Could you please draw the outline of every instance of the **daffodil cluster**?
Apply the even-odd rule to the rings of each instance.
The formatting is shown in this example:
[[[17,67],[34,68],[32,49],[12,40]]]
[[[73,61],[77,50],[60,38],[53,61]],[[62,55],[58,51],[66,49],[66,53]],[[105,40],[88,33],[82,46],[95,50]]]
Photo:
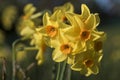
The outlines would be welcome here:
[[[100,19],[98,13],[92,14],[94,13],[90,13],[90,11],[88,7],[84,4],[81,5],[81,14],[74,13],[74,9],[72,4],[71,3],[67,3],[62,6],[56,7],[55,7],[53,12],[51,15],[49,12],[45,12],[43,15],[42,21],[42,25],[37,26],[36,27],[35,22],[29,17],[33,15],[34,9],[29,7],[32,5],[28,5],[25,9],[25,16],[23,16],[23,18],[24,22],[21,25],[23,26],[21,32],[20,32],[22,36],[26,37],[26,36],[30,38],[31,40],[31,44],[38,48],[38,53],[36,57],[37,61],[38,59],[38,64],[40,64],[43,62],[44,58],[44,53],[46,46],[50,46],[49,47],[54,49],[52,53],[52,59],[56,62],[60,62],[67,61],[67,62],[71,67],[72,70],[76,71],[80,71],[80,73],[85,75],[88,76],[92,74],[97,74],[99,71],[99,64],[102,58],[103,54],[102,55],[103,50],[102,49],[103,43],[105,39],[105,33],[102,31],[98,31],[97,28],[100,22]]]

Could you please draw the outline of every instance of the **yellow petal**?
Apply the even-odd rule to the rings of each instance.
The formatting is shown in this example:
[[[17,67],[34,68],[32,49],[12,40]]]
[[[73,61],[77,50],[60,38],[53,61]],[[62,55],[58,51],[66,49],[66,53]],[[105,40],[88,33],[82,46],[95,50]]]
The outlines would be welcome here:
[[[88,7],[84,4],[82,4],[81,8],[82,12],[80,18],[81,16],[82,21],[85,21],[90,15],[90,11]]]
[[[34,32],[34,30],[29,27],[25,27],[20,33],[22,36],[26,36],[27,37],[31,36]]]
[[[62,53],[59,49],[60,48],[56,49],[55,49],[52,54],[52,57],[55,62],[60,62],[64,61],[67,57],[67,55]]]
[[[89,68],[92,72],[93,74],[97,74],[99,71],[98,67],[96,66],[98,65],[95,65]]]
[[[92,33],[93,42],[94,41],[100,39],[103,41],[106,40],[106,34],[102,31],[95,31],[95,29]]]
[[[78,35],[74,30],[74,28],[73,27],[69,27],[67,28],[66,28],[62,31],[64,31],[64,34],[68,40],[75,41],[75,37],[79,36]]]
[[[85,29],[91,30],[96,28],[96,24],[95,26],[96,22],[96,20],[94,15],[92,13],[85,22],[86,26],[85,25]]]
[[[69,21],[70,21],[71,25],[77,25],[75,20],[74,17],[75,15],[71,13],[66,13],[65,15]]]
[[[50,19],[54,20],[55,21],[62,21],[63,17],[64,17],[64,13],[60,10],[56,10],[51,16]]]
[[[28,13],[29,11],[33,6],[33,4],[27,4],[24,8],[24,13]]]
[[[67,63],[69,64],[73,64],[74,62],[74,60],[75,56],[69,55],[69,57],[67,59]]]
[[[98,13],[93,14],[95,15],[96,21],[96,26],[98,26],[100,22],[100,18]]]
[[[75,63],[71,66],[71,68],[72,70],[77,71],[81,71],[83,66],[81,63],[82,62],[77,62]]]
[[[50,39],[49,45],[50,44],[49,46],[52,48],[55,48],[59,46],[60,44],[59,40],[57,39]]]
[[[39,49],[38,54],[37,52],[36,58],[38,61],[38,65],[42,64],[44,60],[44,57],[42,49]]]
[[[79,27],[80,29],[83,29],[85,26],[82,20],[78,17],[78,15],[75,16],[75,19],[77,23],[77,27]],[[80,32],[80,30],[79,31]],[[74,22],[75,22],[75,21]],[[75,23],[76,24],[76,23]],[[77,29],[77,28],[76,29]]]
[[[65,11],[68,12],[73,12],[74,10],[74,9],[73,5],[69,2],[65,4],[64,5]]]
[[[37,28],[35,29],[43,35],[46,36],[47,35],[46,32],[46,28],[47,27],[43,26],[39,28]]]
[[[74,9],[73,5],[69,2],[63,5],[64,6],[59,6],[54,8],[54,11],[59,10],[61,10],[65,12],[73,12],[74,10]]]
[[[36,7],[33,6],[33,4],[27,4],[24,8],[24,12],[26,16],[30,17],[36,10]]]
[[[50,23],[49,18],[50,20],[49,14],[46,12],[43,16],[43,24],[44,26]]]
[[[87,68],[83,67],[82,66],[82,71],[81,69],[80,73],[86,75],[88,72]]]
[[[67,19],[69,20],[72,26],[71,25],[72,29],[71,27],[72,30],[71,31],[72,35],[79,35],[80,31],[80,27],[84,26],[83,25],[82,20],[81,22],[77,15],[71,14],[66,14]],[[70,31],[69,30],[69,32],[70,32]]]

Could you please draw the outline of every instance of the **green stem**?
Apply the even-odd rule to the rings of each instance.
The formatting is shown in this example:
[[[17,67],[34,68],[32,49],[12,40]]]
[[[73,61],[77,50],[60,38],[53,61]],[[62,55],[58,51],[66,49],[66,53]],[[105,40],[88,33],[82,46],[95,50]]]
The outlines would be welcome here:
[[[61,67],[60,63],[58,63],[58,67],[56,80],[59,80],[60,70],[60,65]]]
[[[71,78],[71,73],[70,64],[67,68],[67,79],[65,80],[70,80]]]
[[[15,80],[16,72],[16,54],[15,45],[20,41],[22,40],[20,39],[18,39],[14,41],[12,45],[12,68],[13,72],[12,75],[12,80]]]
[[[24,47],[24,50],[30,51],[37,50],[39,49],[35,47]]]
[[[61,80],[63,80],[65,70],[66,66],[66,61],[64,61],[61,72],[60,79]]]

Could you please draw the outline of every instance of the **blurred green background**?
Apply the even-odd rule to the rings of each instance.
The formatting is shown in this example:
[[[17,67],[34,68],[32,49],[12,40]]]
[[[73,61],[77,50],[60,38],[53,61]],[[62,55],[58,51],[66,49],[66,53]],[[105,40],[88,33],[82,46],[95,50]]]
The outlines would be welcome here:
[[[72,71],[71,75],[71,80],[119,80],[120,78],[120,33],[120,0],[0,0],[0,80],[2,80],[3,67],[5,66],[6,68],[5,73],[6,71],[6,80],[11,80],[12,78],[12,53],[11,46],[14,40],[15,40],[21,37],[16,33],[16,25],[18,20],[21,15],[23,15],[23,7],[28,3],[32,3],[37,8],[37,12],[41,11],[45,9],[54,10],[52,9],[56,6],[59,6],[65,4],[66,2],[70,2],[74,5],[75,11],[76,13],[80,13],[80,7],[82,3],[87,4],[87,5],[90,9],[91,13],[99,13],[101,20],[101,22],[99,26],[98,25],[98,29],[106,32],[107,34],[107,40],[105,41],[104,48],[104,52],[103,50],[104,55],[101,63],[99,75],[92,75],[89,77],[85,77],[84,75],[80,75],[80,74],[81,73]],[[52,80],[56,75],[52,74],[57,72],[55,68],[57,63],[53,63],[50,54],[46,54],[46,59],[44,64],[39,66],[37,65],[36,64],[35,56],[37,51],[30,51],[26,52],[22,51],[18,53],[17,58],[18,64],[19,64],[17,72],[17,80],[22,80],[21,76],[23,77],[19,70],[21,69],[26,72],[26,76],[30,78],[29,80]],[[10,9],[14,11],[9,11],[9,13],[4,14],[5,10],[6,10]],[[52,50],[48,48],[46,51],[46,53],[51,53]],[[4,15],[6,17],[3,23],[3,21]],[[24,46],[24,44],[20,44],[20,46]],[[15,15],[10,15],[10,13],[13,14]],[[10,19],[10,23],[9,21],[8,19]],[[5,56],[5,60],[3,59]],[[22,42],[25,43],[27,42]]]

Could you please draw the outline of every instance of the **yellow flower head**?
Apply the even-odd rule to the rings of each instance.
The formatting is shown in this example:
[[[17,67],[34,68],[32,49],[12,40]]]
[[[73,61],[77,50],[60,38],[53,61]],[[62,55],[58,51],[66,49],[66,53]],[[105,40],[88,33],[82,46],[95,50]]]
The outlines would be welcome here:
[[[76,71],[80,71],[80,73],[85,75],[88,76],[92,74],[97,74],[99,72],[99,68],[98,67],[102,57],[102,54],[98,52],[95,52],[95,51],[91,49],[92,50],[88,50],[82,53],[76,55],[75,58],[74,63],[71,67],[71,69]]]
[[[55,48],[52,54],[53,60],[56,62],[61,62],[67,59],[68,57],[69,59],[68,63],[69,63],[73,62],[69,60],[72,59],[72,55],[74,52],[76,48],[75,49],[76,44],[73,42],[67,39],[66,38],[64,35],[64,34],[61,29],[59,33],[59,38],[58,38],[52,42],[53,48]]]

